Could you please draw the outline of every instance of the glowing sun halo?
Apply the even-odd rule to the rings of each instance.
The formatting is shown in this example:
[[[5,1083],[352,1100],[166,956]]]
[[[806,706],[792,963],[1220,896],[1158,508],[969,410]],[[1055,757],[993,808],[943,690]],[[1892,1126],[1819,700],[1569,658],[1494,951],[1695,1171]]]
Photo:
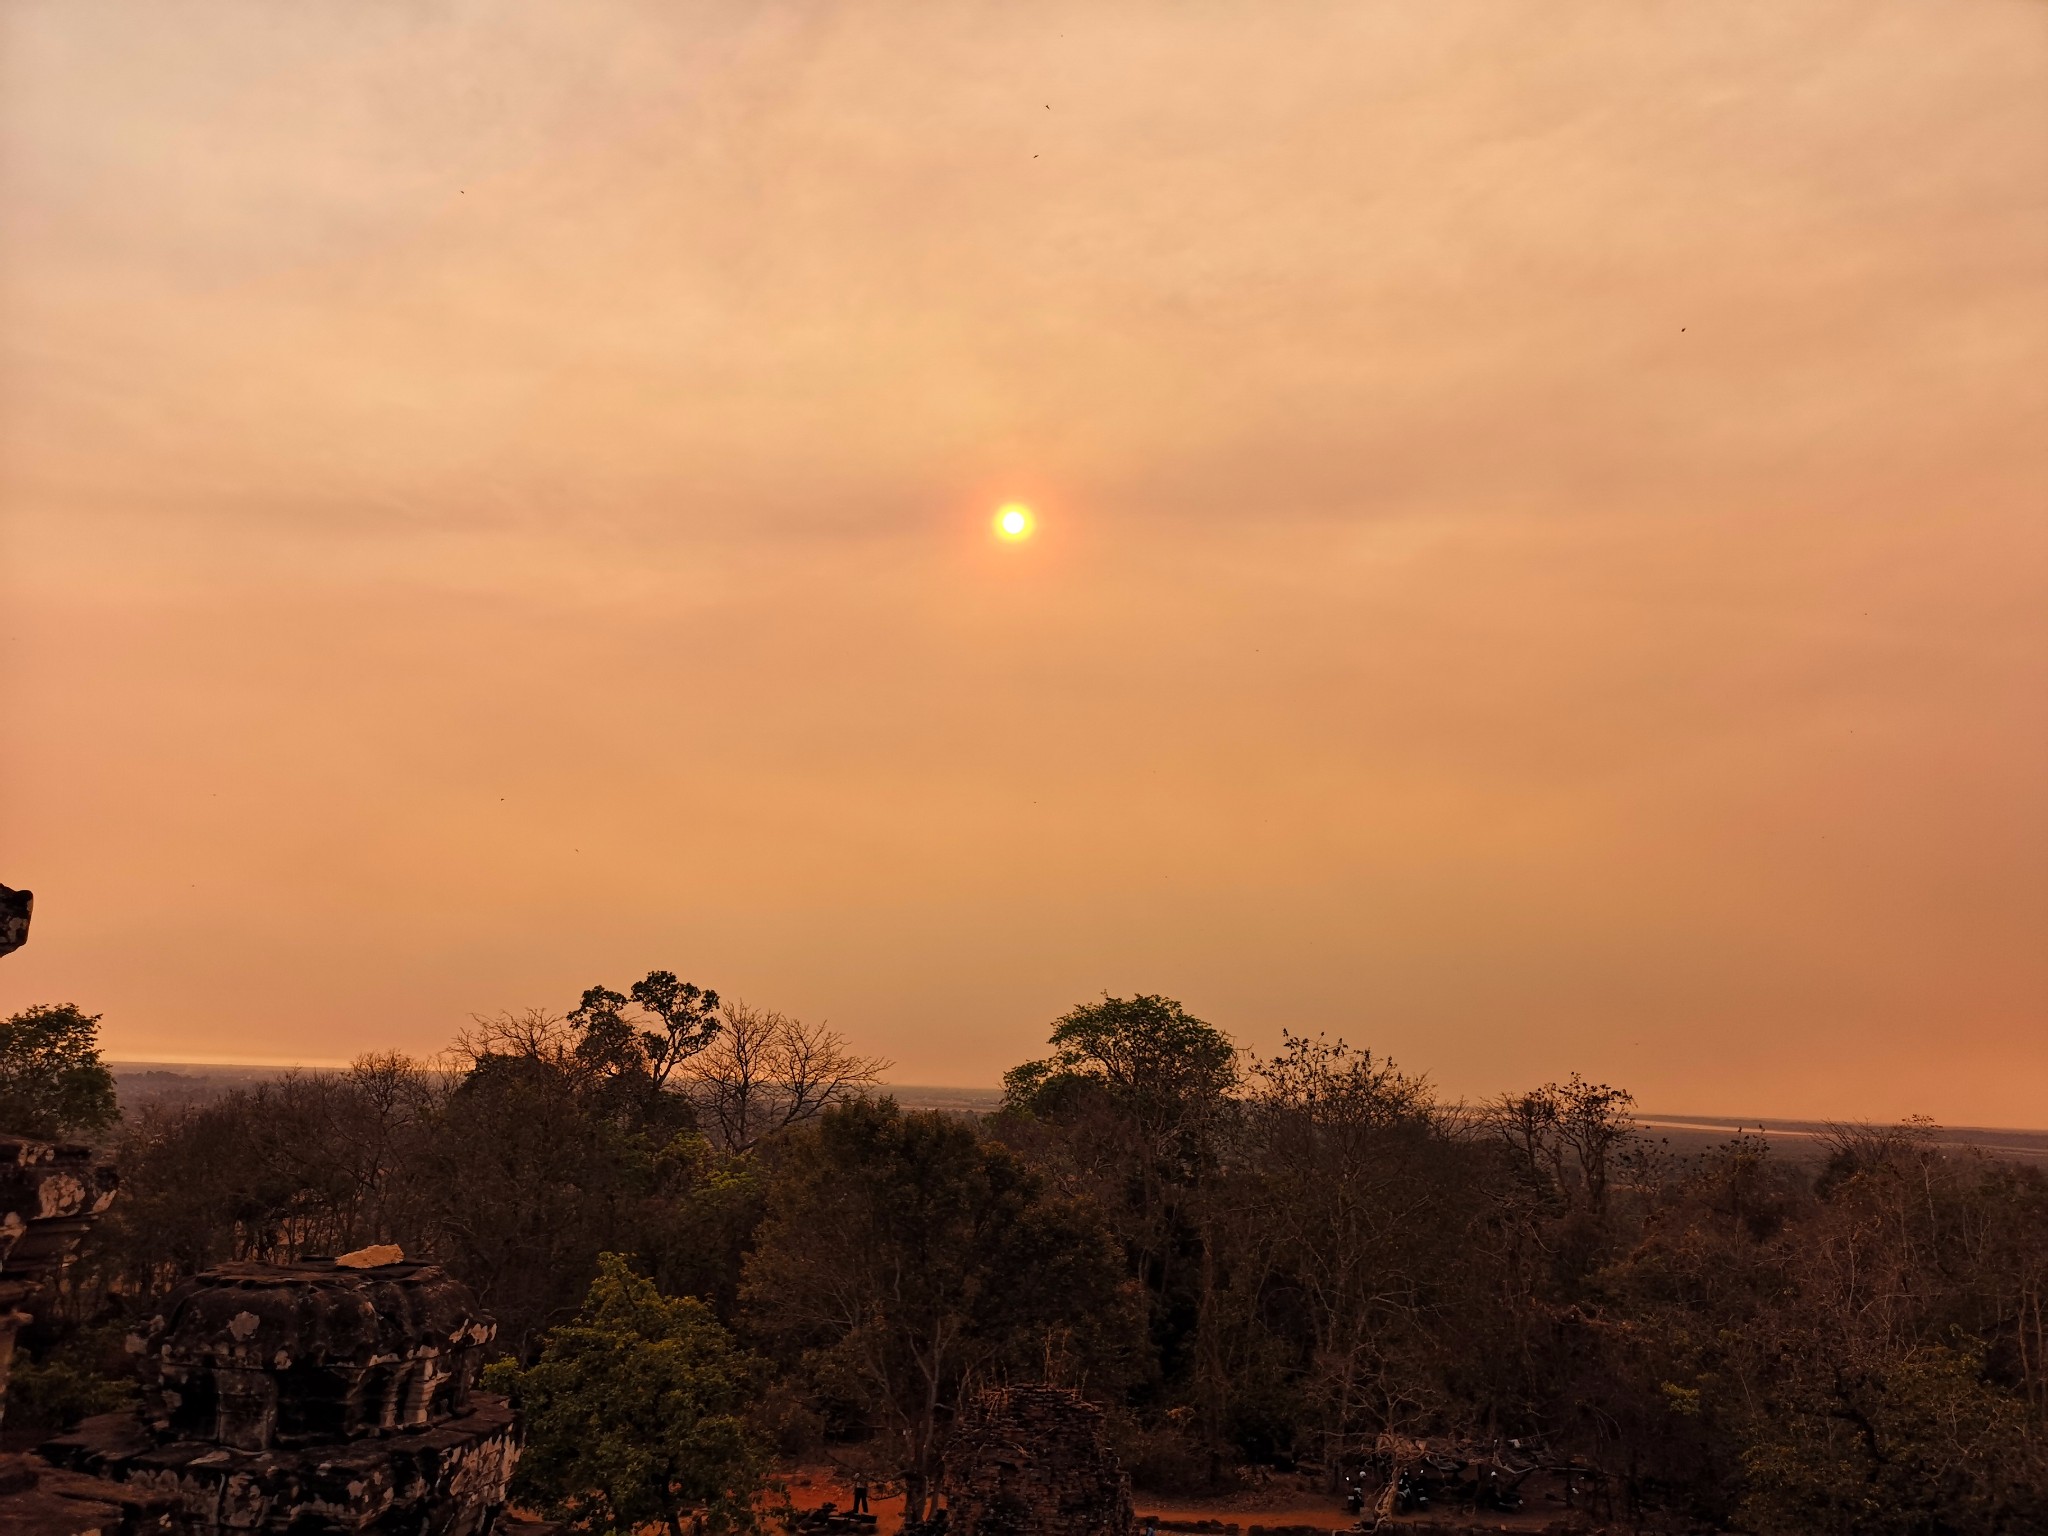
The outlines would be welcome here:
[[[1028,538],[1034,530],[1035,518],[1030,508],[1020,503],[1009,503],[1000,508],[994,518],[995,532],[1003,539],[1015,542]]]

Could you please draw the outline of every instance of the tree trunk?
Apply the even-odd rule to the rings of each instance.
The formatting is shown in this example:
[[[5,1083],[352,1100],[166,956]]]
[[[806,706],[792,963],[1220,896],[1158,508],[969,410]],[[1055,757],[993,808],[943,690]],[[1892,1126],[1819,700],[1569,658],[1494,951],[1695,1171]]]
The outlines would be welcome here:
[[[921,1521],[926,1517],[927,1481],[921,1469],[912,1468],[904,1477],[905,1503],[903,1522],[907,1525],[915,1521]]]

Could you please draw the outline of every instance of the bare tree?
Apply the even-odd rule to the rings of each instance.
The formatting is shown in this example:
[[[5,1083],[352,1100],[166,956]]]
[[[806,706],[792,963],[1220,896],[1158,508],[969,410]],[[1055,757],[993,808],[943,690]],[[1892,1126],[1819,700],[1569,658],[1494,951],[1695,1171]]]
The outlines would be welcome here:
[[[891,1063],[853,1053],[843,1036],[825,1026],[809,1024],[776,1011],[756,1009],[735,999],[722,1007],[723,1029],[706,1048],[682,1063],[682,1077],[710,1135],[727,1151],[744,1152],[766,1137],[814,1117],[837,1098],[877,1082]]]
[[[1615,1160],[1638,1136],[1629,1113],[1634,1101],[1630,1092],[1603,1084],[1588,1084],[1575,1072],[1564,1084],[1552,1083],[1522,1095],[1505,1095],[1483,1108],[1478,1122],[1508,1147],[1517,1165],[1532,1185],[1552,1191],[1569,1207],[1599,1214],[1605,1210]]]
[[[472,1071],[487,1058],[504,1057],[544,1061],[565,1067],[573,1063],[577,1035],[565,1018],[546,1009],[530,1008],[517,1013],[504,1012],[494,1015],[473,1014],[471,1027],[461,1031],[444,1055],[443,1070],[458,1076]]]

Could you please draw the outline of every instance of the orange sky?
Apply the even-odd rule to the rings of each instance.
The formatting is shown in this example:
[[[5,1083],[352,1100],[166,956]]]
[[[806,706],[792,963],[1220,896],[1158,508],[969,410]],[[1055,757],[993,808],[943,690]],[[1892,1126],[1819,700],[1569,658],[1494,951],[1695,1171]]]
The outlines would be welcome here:
[[[1262,1048],[1284,1027],[1344,1033],[1471,1095],[1583,1070],[1663,1109],[2048,1123],[2048,5],[1925,0],[1348,0],[1342,4],[128,4],[18,0],[0,14],[1,881],[38,892],[32,944],[0,965],[0,1009],[66,998],[103,1013],[114,1055],[308,1059],[440,1046],[474,1011],[552,1004],[657,967],[841,1027],[913,1082],[993,1082],[1076,1000],[1161,990]],[[998,546],[987,519],[1009,497],[1039,509],[1036,539]]]

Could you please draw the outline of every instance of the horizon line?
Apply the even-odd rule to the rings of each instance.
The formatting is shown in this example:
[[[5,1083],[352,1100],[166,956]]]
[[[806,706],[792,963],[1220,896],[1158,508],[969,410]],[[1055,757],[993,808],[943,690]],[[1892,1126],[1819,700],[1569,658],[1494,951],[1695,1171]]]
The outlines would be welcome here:
[[[1689,1113],[1645,1110],[1630,1116],[1638,1125],[1651,1128],[1741,1131],[1751,1126],[1767,1133],[1776,1125],[1782,1134],[1814,1134],[1797,1128],[1812,1125],[1890,1125],[1904,1123],[1903,1119],[1874,1120],[1822,1115],[1805,1117],[1737,1115],[1706,1111]],[[345,1070],[354,1058],[203,1057],[170,1054],[147,1057],[103,1057],[109,1068],[201,1067]],[[885,1081],[877,1085],[889,1089],[921,1089],[958,1093],[1001,1093],[1001,1085]],[[1934,1128],[1941,1131],[2006,1131],[2035,1135],[2048,1135],[2048,1126],[1998,1125],[1934,1121]]]

